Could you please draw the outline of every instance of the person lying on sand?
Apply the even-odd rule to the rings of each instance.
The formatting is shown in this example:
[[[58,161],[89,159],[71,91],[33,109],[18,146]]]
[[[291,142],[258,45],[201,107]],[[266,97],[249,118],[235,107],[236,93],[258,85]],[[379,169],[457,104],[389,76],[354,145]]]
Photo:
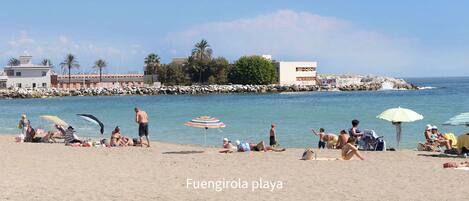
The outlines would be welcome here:
[[[139,138],[133,138],[132,141],[133,146],[146,146],[148,145],[146,141],[140,141]],[[129,146],[131,146],[130,144]]]
[[[223,150],[220,150],[219,153],[231,153],[237,151],[237,147],[232,144],[231,141],[230,141],[226,138],[224,138],[223,141]]]
[[[354,157],[352,156],[357,156],[359,159],[364,160],[366,159],[359,153],[359,152],[357,147],[355,146],[356,142],[356,138],[349,138],[347,142],[342,148],[341,159],[346,160],[350,160]]]
[[[463,162],[459,163],[459,164],[455,162],[451,162],[445,163],[443,165],[444,168],[454,168],[469,167],[469,161],[467,161]]]
[[[262,141],[257,144],[251,143],[249,145],[251,150],[254,151],[261,151],[268,152],[266,151],[282,152],[286,150],[285,148],[279,149],[276,148],[271,146],[266,146],[264,142],[265,141]]]

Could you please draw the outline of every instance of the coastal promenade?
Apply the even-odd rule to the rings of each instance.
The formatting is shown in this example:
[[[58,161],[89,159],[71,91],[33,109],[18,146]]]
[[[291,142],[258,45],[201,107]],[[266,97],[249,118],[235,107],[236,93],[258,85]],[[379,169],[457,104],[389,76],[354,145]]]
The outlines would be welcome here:
[[[304,149],[288,149],[282,153],[262,152],[222,154],[218,153],[219,148],[210,148],[193,145],[185,145],[154,142],[151,148],[128,147],[124,148],[84,147],[69,147],[62,144],[51,144],[15,143],[12,136],[1,135],[0,140],[1,167],[0,200],[326,200],[467,200],[468,171],[449,169],[443,169],[442,164],[446,162],[461,162],[465,159],[441,158],[418,155],[429,153],[404,150],[393,152],[364,152],[365,161],[354,160],[350,161],[305,161],[299,160]],[[317,157],[332,158],[339,156],[339,150],[320,150]],[[210,185],[217,181],[220,188]]]

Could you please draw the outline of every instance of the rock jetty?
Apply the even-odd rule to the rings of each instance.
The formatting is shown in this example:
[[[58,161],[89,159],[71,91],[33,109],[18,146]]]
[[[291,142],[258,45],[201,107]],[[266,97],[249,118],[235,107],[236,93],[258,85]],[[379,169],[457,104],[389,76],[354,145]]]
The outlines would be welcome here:
[[[26,89],[6,89],[0,90],[0,98],[17,99],[57,97],[72,96],[113,96],[136,95],[192,95],[215,94],[251,93],[270,93],[293,92],[319,91],[326,90],[355,91],[371,91],[383,89],[383,84],[388,82],[392,83],[392,89],[417,89],[417,87],[402,80],[392,78],[374,77],[363,77],[360,82],[353,82],[349,85],[339,85],[332,88],[321,86],[290,86],[268,85],[203,85],[181,86],[142,87],[103,88],[60,89],[53,88],[28,90]]]

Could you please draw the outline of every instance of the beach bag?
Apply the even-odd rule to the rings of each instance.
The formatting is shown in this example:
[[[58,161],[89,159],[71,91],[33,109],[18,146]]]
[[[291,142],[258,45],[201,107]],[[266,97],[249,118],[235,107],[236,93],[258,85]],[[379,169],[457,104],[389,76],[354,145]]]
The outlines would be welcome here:
[[[315,154],[313,150],[314,149],[309,148],[305,150],[302,156],[301,160],[313,160]]]

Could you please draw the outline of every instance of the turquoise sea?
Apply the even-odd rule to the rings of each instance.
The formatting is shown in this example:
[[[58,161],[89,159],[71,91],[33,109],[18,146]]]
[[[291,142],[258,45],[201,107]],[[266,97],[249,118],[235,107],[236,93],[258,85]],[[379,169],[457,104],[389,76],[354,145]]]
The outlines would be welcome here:
[[[460,134],[469,130],[467,127],[454,127],[441,125],[449,118],[462,112],[469,112],[469,77],[460,78],[410,78],[406,80],[423,87],[432,87],[426,90],[406,91],[344,92],[319,92],[272,94],[201,95],[197,96],[182,95],[101,97],[73,97],[19,100],[0,100],[0,134],[15,134],[20,132],[15,128],[21,114],[25,112],[35,128],[49,129],[53,126],[38,117],[42,115],[57,115],[75,127],[79,136],[99,137],[98,128],[94,125],[84,121],[76,116],[77,113],[90,113],[101,119],[105,125],[105,136],[109,137],[110,132],[117,124],[121,127],[124,135],[137,137],[137,126],[134,122],[133,106],[138,106],[149,113],[150,121],[150,132],[152,140],[181,143],[203,144],[203,129],[187,127],[183,124],[196,116],[211,115],[220,119],[228,126],[220,130],[216,129],[208,130],[207,143],[213,145],[219,145],[224,137],[255,142],[268,139],[268,132],[272,121],[278,125],[277,131],[280,143],[286,147],[316,147],[317,139],[311,132],[311,128],[318,129],[323,126],[327,132],[337,133],[341,130],[350,128],[351,119],[360,119],[362,129],[374,129],[378,134],[384,136],[389,146],[396,145],[394,128],[391,123],[374,118],[381,112],[388,108],[401,106],[415,110],[426,118],[421,121],[403,124],[402,148],[414,148],[417,142],[423,140],[423,132],[425,124],[435,124],[444,132],[452,132]]]

